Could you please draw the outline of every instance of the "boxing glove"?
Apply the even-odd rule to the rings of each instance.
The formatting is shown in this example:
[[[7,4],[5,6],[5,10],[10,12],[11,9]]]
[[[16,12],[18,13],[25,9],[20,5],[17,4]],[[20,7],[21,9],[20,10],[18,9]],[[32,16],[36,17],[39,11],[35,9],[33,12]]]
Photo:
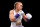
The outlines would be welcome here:
[[[20,15],[24,15],[24,13],[21,9],[15,16],[16,20]]]
[[[27,20],[28,22],[32,17],[33,16],[29,13],[26,14]]]

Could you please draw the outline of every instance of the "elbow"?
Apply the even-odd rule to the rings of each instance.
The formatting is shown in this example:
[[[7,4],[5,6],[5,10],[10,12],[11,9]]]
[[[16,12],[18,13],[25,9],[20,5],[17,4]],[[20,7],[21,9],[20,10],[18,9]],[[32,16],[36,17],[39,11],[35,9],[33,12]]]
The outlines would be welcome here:
[[[11,16],[9,16],[9,18],[11,22],[15,21],[15,18]]]
[[[11,18],[10,21],[13,22],[16,20]]]

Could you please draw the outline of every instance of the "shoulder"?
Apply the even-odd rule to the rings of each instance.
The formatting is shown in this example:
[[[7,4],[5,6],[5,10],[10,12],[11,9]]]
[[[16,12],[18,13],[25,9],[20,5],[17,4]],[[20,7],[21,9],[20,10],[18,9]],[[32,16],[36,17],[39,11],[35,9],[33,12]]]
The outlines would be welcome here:
[[[10,10],[9,13],[14,13],[14,10]]]

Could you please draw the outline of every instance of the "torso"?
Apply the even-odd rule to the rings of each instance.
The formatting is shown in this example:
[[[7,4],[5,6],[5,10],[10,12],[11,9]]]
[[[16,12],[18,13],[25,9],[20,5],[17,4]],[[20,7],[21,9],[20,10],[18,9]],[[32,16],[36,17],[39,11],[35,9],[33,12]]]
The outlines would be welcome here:
[[[21,15],[15,20],[17,21],[21,21],[22,20],[22,16]],[[16,25],[16,22],[11,22],[11,26]],[[14,11],[14,17],[16,14],[15,9]]]

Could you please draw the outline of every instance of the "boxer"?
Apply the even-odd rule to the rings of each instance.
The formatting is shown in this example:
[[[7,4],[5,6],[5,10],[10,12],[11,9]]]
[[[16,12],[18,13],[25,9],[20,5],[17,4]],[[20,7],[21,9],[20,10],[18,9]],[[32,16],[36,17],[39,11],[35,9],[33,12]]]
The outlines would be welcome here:
[[[10,10],[9,14],[9,18],[11,22],[11,26],[9,27],[25,27],[23,26],[22,25],[21,21],[22,19],[23,18],[25,22],[29,21],[32,16],[31,17],[31,13],[30,15],[29,13],[25,15],[25,14],[22,9],[23,8],[23,4],[20,2],[16,2],[14,5],[14,9],[12,10]],[[30,17],[29,18],[29,16],[30,16]]]

